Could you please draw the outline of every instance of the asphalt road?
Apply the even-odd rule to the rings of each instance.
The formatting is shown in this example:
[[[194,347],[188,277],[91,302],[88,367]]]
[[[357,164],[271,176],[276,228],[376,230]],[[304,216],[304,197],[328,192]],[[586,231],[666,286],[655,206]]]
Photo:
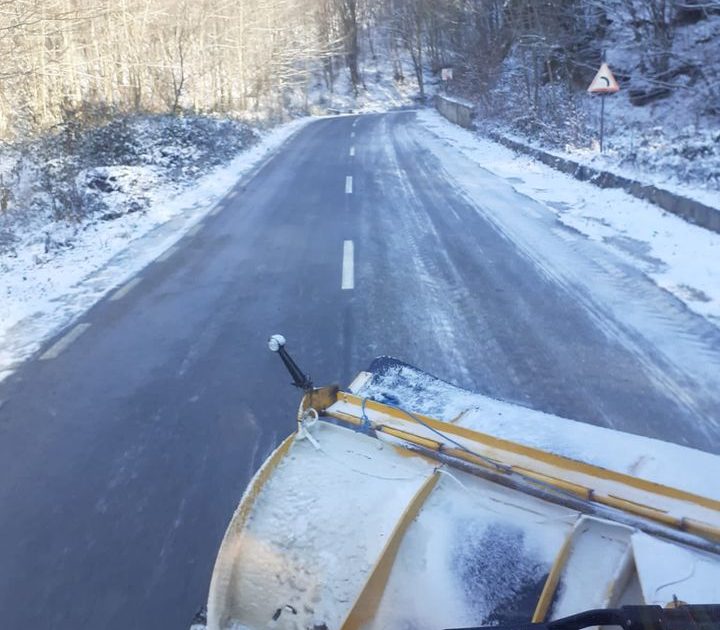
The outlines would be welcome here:
[[[347,382],[377,354],[391,354],[457,384],[573,418],[720,452],[719,393],[711,373],[720,362],[720,333],[613,255],[579,235],[558,233],[550,214],[487,172],[477,174],[488,192],[480,202],[459,186],[409,112],[319,120],[302,129],[254,176],[238,183],[235,195],[169,254],[145,269],[131,285],[97,304],[77,322],[86,326],[62,333],[0,385],[0,622],[3,628],[183,629],[205,599],[214,558],[226,525],[250,477],[278,441],[292,430],[298,396],[277,358],[265,349],[269,333],[283,332],[293,355],[318,383]],[[537,231],[546,228],[568,261],[592,265],[596,293],[555,275],[502,221],[526,208]],[[654,348],[651,336],[615,317],[624,296],[656,316],[648,325],[655,331],[680,331],[674,351]]]

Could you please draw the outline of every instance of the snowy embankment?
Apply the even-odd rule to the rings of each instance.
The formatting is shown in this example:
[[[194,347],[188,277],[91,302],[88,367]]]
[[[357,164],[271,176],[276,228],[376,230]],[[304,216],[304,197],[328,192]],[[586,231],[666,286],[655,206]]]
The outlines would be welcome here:
[[[408,63],[404,63],[404,72],[408,75],[399,81],[392,76],[388,64],[382,63],[386,56],[375,60],[368,58],[363,61],[363,83],[355,94],[347,71],[337,75],[331,90],[324,81],[318,80],[311,90],[310,98],[315,104],[311,110],[315,113],[377,113],[415,106],[421,101],[416,81],[408,76],[411,71]]]
[[[690,162],[704,162],[704,160],[690,161],[676,156],[677,169],[671,172],[672,165],[663,164],[661,157],[657,160],[665,169],[644,169],[623,163],[622,156],[619,150],[615,149],[602,154],[598,150],[568,147],[564,151],[545,146],[504,130],[499,131],[487,130],[488,136],[514,148],[512,144],[521,145],[524,151],[530,153],[537,151],[552,157],[570,161],[578,166],[589,167],[602,174],[607,173],[623,178],[631,179],[645,187],[653,186],[679,196],[716,209],[720,212],[720,189],[693,184],[691,178],[682,180],[683,174],[688,172]],[[707,132],[704,137],[700,133],[697,139],[697,152],[701,155],[707,146],[720,145],[720,131],[712,133]],[[694,148],[681,146],[679,151],[690,153]],[[666,147],[657,147],[658,153],[662,153]],[[672,163],[672,157],[666,157],[667,162]]]
[[[276,128],[226,162],[198,178],[186,173],[170,172],[175,178],[162,177],[162,169],[156,166],[112,167],[84,170],[77,175],[76,188],[80,194],[91,195],[102,193],[102,209],[78,221],[59,221],[43,213],[41,223],[36,219],[25,225],[15,225],[14,243],[0,254],[0,381],[9,374],[17,364],[37,351],[44,340],[66,326],[108,292],[128,279],[170,247],[217,205],[242,176],[252,169],[311,119],[297,120]],[[155,146],[160,162],[168,153],[168,146]],[[127,207],[139,197],[143,200],[141,208]],[[11,217],[6,217],[0,228],[7,230]],[[173,139],[168,137],[166,145],[172,145]]]
[[[661,287],[676,296],[690,309],[716,324],[720,324],[720,269],[716,263],[720,258],[720,235],[691,224],[649,203],[634,198],[620,190],[599,188],[561,173],[527,156],[518,154],[499,144],[479,137],[446,121],[436,112],[428,110],[418,113],[418,120],[434,134],[484,169],[506,179],[519,192],[543,203],[549,211],[554,213],[560,223],[609,247]]]
[[[542,79],[533,97],[524,84],[527,79],[526,44],[514,46],[501,64],[497,78],[488,92],[480,94],[472,81],[449,87],[452,91],[471,97],[479,112],[476,123],[483,130],[581,164],[653,185],[710,206],[720,207],[720,115],[717,92],[720,51],[720,12],[709,4],[677,3],[656,14],[658,3],[629,1],[624,3],[604,3],[601,13],[610,19],[588,32],[596,52],[586,57],[593,48],[582,46],[584,53],[567,46],[566,39],[557,46],[575,68],[565,82]],[[599,152],[601,98],[585,92],[599,63],[601,49],[620,84],[620,92],[604,97],[604,153]],[[652,33],[638,38],[639,29],[649,28],[654,19],[665,19],[665,32],[673,34],[661,45],[669,47],[666,70],[653,67],[661,44],[652,42]],[[542,64],[553,64],[555,57],[538,51]]]

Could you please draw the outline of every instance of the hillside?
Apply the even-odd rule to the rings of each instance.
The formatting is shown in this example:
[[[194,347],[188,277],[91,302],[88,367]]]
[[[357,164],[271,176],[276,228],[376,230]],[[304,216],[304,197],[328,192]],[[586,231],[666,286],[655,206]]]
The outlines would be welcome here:
[[[544,3],[542,15],[523,14],[509,35],[501,27],[495,35],[502,43],[495,58],[465,57],[457,52],[449,57],[457,70],[448,91],[472,99],[478,104],[478,127],[498,130],[603,165],[615,165],[641,179],[686,184],[716,192],[720,185],[720,3],[643,2],[632,0]],[[600,98],[585,93],[604,53],[622,88],[618,94],[606,97],[605,120],[605,156],[598,155]]]
[[[688,189],[711,205],[717,202],[720,178],[720,0],[470,0],[297,0],[285,3],[244,2],[240,11],[224,0],[213,0],[193,5],[162,0],[129,0],[118,7],[104,1],[92,8],[67,0],[40,3],[18,0],[0,18],[0,58],[4,60],[5,78],[0,89],[0,253],[12,255],[29,229],[51,249],[62,246],[38,233],[38,226],[53,222],[74,225],[143,210],[157,186],[179,189],[249,146],[257,130],[299,116],[389,109],[427,104],[436,89],[474,101],[479,131],[490,129],[649,181]],[[620,82],[621,92],[606,99],[605,154],[598,154],[598,99],[585,91],[604,54]],[[441,86],[440,69],[452,66],[455,78]]]

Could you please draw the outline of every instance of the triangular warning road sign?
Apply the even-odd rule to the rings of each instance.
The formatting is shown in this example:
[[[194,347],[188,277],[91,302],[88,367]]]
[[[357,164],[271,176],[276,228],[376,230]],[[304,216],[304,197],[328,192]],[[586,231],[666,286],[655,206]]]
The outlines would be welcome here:
[[[587,90],[589,93],[602,94],[610,94],[618,92],[620,88],[616,80],[607,63],[603,62],[601,66]]]

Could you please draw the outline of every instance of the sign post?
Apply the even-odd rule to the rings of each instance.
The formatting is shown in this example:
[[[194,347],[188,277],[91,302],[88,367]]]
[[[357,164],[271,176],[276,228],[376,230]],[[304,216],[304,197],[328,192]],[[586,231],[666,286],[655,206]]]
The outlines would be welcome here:
[[[600,127],[600,152],[602,155],[603,151],[604,127],[604,116],[605,102],[606,94],[602,93],[600,96],[601,100],[601,104]]]
[[[613,94],[619,91],[619,86],[612,72],[606,62],[603,61],[601,66],[587,90],[590,94],[599,94],[601,98],[600,135],[600,152],[603,153],[604,125],[604,119],[605,97],[609,94]]]

